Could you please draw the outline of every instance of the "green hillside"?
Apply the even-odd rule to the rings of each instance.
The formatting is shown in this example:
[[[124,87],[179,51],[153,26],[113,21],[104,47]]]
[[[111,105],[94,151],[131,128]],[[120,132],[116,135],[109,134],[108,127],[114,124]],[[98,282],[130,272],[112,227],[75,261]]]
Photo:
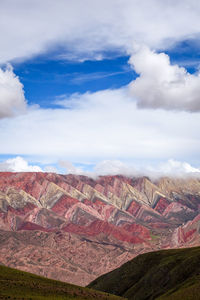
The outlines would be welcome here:
[[[89,287],[99,290],[122,296],[129,299],[142,300],[149,300],[153,299],[166,300],[200,300],[200,247],[193,248],[170,250],[165,250],[143,254],[128,262],[117,269],[98,278],[89,285]]]
[[[9,268],[4,266],[0,266],[0,299],[42,299],[61,299],[78,300],[87,299],[116,300],[123,299],[116,296],[103,293],[93,290],[69,284],[54,280],[52,280],[29,273]]]

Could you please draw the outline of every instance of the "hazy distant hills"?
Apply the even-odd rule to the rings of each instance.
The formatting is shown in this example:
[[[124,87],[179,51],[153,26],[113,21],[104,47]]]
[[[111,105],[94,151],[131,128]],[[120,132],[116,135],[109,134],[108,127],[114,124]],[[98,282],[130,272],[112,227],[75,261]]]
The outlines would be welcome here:
[[[105,176],[94,179],[85,176],[67,175],[60,175],[49,173],[2,173],[0,175],[0,261],[8,266],[32,272],[52,278],[82,285],[87,284],[97,277],[118,267],[138,254],[159,249],[200,245],[200,179],[182,179],[162,178],[154,182],[145,177],[139,178],[129,178],[122,176]]]
[[[119,295],[132,300],[146,300],[144,299],[152,300],[156,299],[165,300],[196,300],[200,299],[200,247],[194,247],[196,248],[191,248],[171,250],[164,250],[140,255],[113,271],[98,278],[88,286],[91,288]]]

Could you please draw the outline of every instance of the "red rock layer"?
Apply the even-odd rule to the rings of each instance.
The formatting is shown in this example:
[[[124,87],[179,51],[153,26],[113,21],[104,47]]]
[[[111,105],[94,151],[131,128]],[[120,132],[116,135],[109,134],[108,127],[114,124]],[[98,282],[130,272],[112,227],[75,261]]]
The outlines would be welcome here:
[[[200,181],[196,179],[175,179],[163,178],[154,183],[145,177],[139,178],[128,178],[124,176],[105,176],[94,179],[85,176],[61,175],[46,173],[2,173],[0,175],[0,226],[2,242],[0,239],[0,262],[12,266],[54,278],[72,282],[78,284],[86,284],[97,276],[118,266],[137,254],[162,248],[192,246],[200,243],[199,235],[200,209]],[[8,244],[4,240],[4,236],[8,238]],[[46,257],[48,257],[48,262],[44,263]],[[72,264],[72,252],[74,256]]]

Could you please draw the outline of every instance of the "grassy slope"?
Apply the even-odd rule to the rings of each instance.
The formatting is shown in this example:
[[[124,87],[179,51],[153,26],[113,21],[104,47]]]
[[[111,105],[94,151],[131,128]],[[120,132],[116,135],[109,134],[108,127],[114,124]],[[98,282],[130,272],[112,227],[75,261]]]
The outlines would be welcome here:
[[[200,247],[193,248],[170,250],[165,250],[143,254],[128,262],[119,268],[98,278],[88,286],[98,290],[104,291],[125,297],[129,299],[144,300],[144,299],[177,300],[200,299]]]
[[[4,266],[0,266],[0,299],[64,299],[69,299],[78,300],[87,299],[116,300],[123,299],[116,296],[103,293],[86,288],[81,287],[69,284],[54,280],[52,280],[29,273],[9,268]]]

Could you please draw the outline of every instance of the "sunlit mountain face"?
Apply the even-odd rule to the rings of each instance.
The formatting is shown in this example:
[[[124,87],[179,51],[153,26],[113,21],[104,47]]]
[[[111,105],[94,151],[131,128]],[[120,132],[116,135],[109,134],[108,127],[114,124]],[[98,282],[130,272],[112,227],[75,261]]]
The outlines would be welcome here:
[[[172,1],[148,0],[71,1],[35,0],[1,0],[0,5],[0,215],[0,264],[80,285],[86,285],[99,276],[117,268],[139,254],[161,249],[190,247],[199,245],[200,199],[200,133],[199,129],[200,115],[200,77],[199,73],[200,43],[200,4],[192,0]]]
[[[1,262],[8,266],[32,272],[52,278],[83,285],[87,284],[98,276],[115,268],[139,254],[160,249],[187,247],[198,245],[200,241],[199,228],[199,204],[200,200],[199,191],[200,183],[199,179],[177,179],[163,178],[154,182],[145,177],[137,178],[130,178],[122,176],[104,176],[94,179],[85,176],[71,175],[58,175],[51,173],[0,173],[0,195],[1,205],[0,210]]]

